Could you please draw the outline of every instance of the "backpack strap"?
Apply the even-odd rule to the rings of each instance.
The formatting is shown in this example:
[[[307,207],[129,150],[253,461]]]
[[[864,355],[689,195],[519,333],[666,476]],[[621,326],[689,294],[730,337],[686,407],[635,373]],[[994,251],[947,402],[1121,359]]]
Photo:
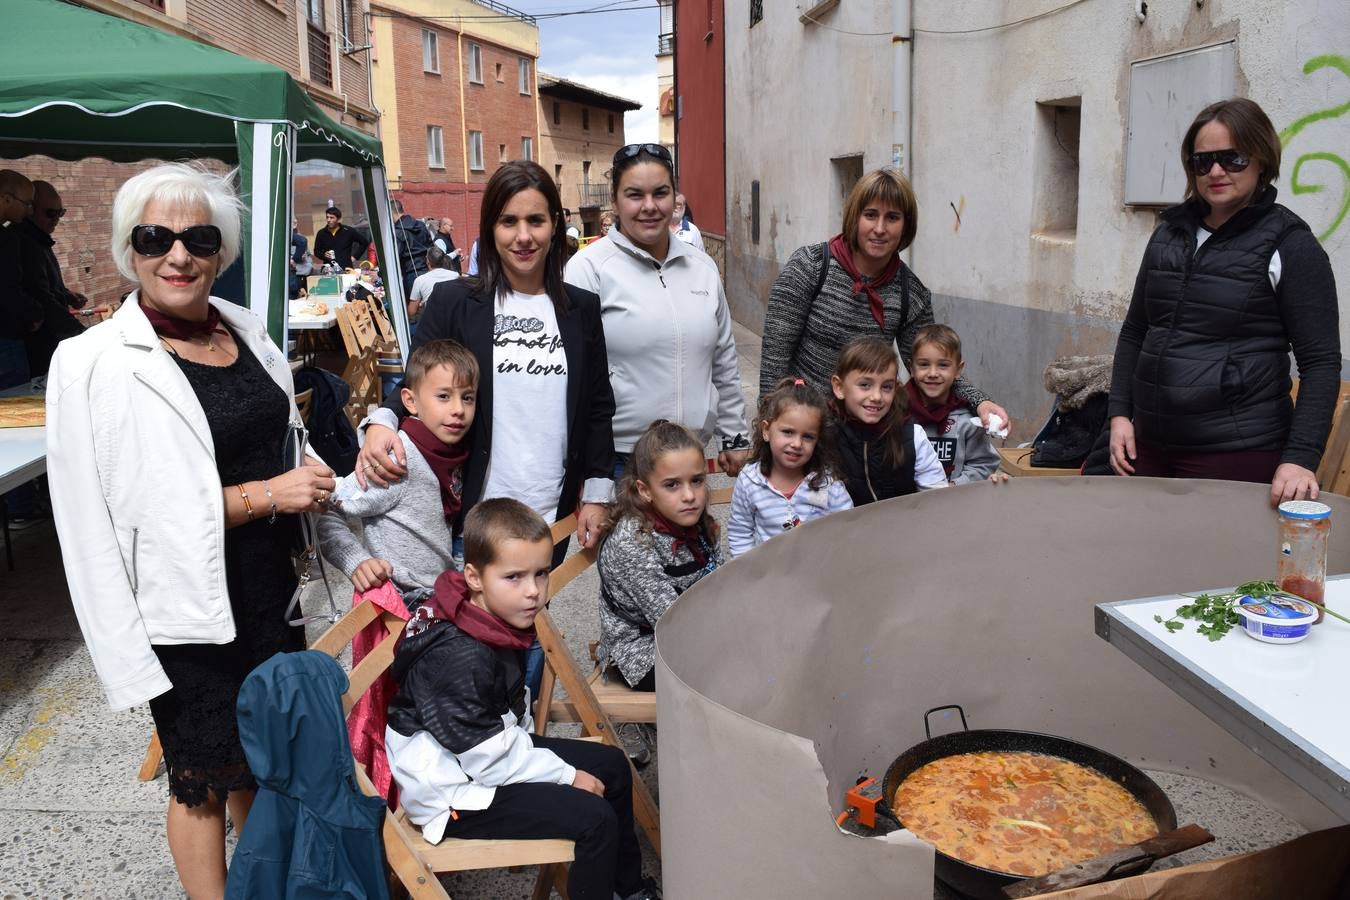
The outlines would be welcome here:
[[[830,260],[829,242],[823,242],[819,245],[821,250],[822,256],[817,280],[812,295],[812,304],[822,290],[827,278]]]

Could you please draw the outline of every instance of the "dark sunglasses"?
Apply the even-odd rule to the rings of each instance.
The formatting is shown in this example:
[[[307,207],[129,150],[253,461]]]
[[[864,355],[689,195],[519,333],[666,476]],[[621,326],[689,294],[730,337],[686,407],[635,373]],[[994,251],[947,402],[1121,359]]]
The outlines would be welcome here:
[[[65,208],[45,208],[41,211],[46,217],[57,218],[63,218],[67,211]]]
[[[195,257],[204,258],[214,256],[221,251],[222,237],[220,229],[213,225],[193,225],[177,233],[163,225],[137,225],[131,231],[131,246],[138,254],[148,257],[158,257],[167,254],[176,242],[181,240],[189,254]]]
[[[659,144],[649,143],[637,143],[627,145],[619,149],[614,155],[612,162],[617,165],[626,159],[630,159],[645,151],[650,155],[673,165],[673,159],[668,149]]]
[[[1198,152],[1191,153],[1189,160],[1193,175],[1200,176],[1206,175],[1212,168],[1215,162],[1219,163],[1223,170],[1229,173],[1236,173],[1244,170],[1250,165],[1250,157],[1245,153],[1232,149]]]

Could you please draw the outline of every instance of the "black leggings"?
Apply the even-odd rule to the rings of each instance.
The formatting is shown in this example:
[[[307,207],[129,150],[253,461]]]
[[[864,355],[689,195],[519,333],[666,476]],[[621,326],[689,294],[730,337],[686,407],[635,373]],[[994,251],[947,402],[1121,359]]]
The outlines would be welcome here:
[[[624,752],[605,744],[531,735],[534,746],[549,749],[571,765],[598,778],[606,786],[604,799],[572,786],[533,782],[498,786],[491,805],[482,811],[458,811],[459,819],[448,822],[446,837],[494,839],[569,839],[575,841],[575,856],[568,877],[568,893],[572,900],[612,900],[613,895],[627,896],[641,888],[641,855],[633,823],[631,770]]]

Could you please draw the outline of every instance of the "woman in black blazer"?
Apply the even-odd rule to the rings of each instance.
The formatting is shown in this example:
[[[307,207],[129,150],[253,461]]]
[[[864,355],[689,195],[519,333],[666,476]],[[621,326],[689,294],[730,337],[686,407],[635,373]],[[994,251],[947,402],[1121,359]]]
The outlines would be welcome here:
[[[464,471],[461,516],[482,498],[506,496],[523,501],[551,521],[578,512],[577,540],[585,547],[595,546],[607,526],[614,466],[612,420],[615,410],[598,296],[563,282],[565,239],[561,201],[552,178],[536,163],[519,161],[501,166],[486,186],[482,207],[478,277],[437,284],[412,340],[412,351],[431,341],[450,338],[466,346],[477,358],[481,374],[474,421],[468,436],[472,448]],[[406,475],[404,449],[395,429],[406,413],[397,389],[371,419],[357,464],[357,481],[383,484]],[[537,641],[527,657],[526,678],[533,694],[538,693],[544,658]],[[554,567],[562,561],[568,541],[555,548]]]

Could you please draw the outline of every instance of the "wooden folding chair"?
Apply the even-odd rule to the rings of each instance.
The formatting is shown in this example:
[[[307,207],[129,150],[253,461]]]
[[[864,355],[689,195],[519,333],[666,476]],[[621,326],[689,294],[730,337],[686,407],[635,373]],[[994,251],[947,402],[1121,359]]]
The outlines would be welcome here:
[[[381,357],[400,357],[400,349],[395,328],[392,324],[382,301],[373,294],[368,294],[365,298],[370,310],[377,338],[376,350]]]
[[[566,840],[476,840],[445,838],[438,844],[427,843],[400,807],[397,812],[386,812],[383,839],[387,862],[402,885],[415,900],[449,900],[449,896],[437,877],[437,873],[486,868],[541,866],[532,897],[544,900],[554,887],[566,898],[566,866],[574,857],[574,843]],[[359,632],[378,619],[388,634],[349,674],[349,689],[343,696],[343,712],[348,715],[359,699],[393,662],[395,644],[405,623],[394,614],[383,611],[369,601],[363,601],[325,632],[311,647],[337,658]],[[379,796],[363,767],[354,761],[356,778],[364,793]]]
[[[307,424],[310,412],[310,408],[312,400],[313,388],[295,393],[295,402],[299,413],[303,423]]]
[[[334,312],[347,356],[347,360],[341,378],[350,386],[351,396],[344,410],[355,429],[368,413],[369,405],[378,405],[381,401],[381,387],[376,356],[373,346],[373,327],[370,322],[368,305],[359,301],[338,306]]]
[[[550,619],[542,625],[536,624],[540,642],[549,660],[543,674],[535,714],[535,732],[543,735],[549,722],[581,723],[586,733],[598,733],[602,730],[612,730],[612,723],[656,723],[656,696],[654,692],[634,691],[620,678],[606,679],[599,663],[595,661],[588,676],[584,677]],[[595,563],[596,550],[584,549],[570,557],[550,575],[550,596],[555,596],[566,584]],[[576,515],[572,515],[552,525],[552,535],[555,543],[565,540],[577,527]],[[710,505],[729,504],[733,488],[723,488],[710,491]],[[562,681],[567,697],[554,700],[557,681]],[[707,463],[709,473],[719,472],[716,460],[710,458]]]

